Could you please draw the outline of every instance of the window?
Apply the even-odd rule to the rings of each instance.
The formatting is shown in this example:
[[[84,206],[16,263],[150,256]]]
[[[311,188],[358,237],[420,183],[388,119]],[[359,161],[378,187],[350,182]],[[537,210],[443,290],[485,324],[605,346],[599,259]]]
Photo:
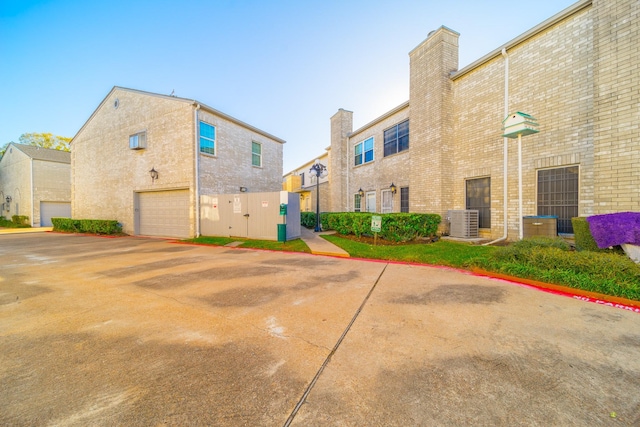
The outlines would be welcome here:
[[[395,154],[408,149],[409,147],[409,120],[406,120],[384,131],[384,156]]]
[[[478,210],[479,214],[479,228],[491,228],[491,212],[490,208],[491,198],[491,192],[490,177],[484,178],[470,179],[466,181],[466,209]]]
[[[403,187],[401,188],[400,189],[400,206],[401,210],[399,211],[407,213],[409,212],[409,187]]]
[[[146,132],[140,132],[133,135],[130,135],[129,140],[129,148],[133,150],[137,150],[146,148]]]
[[[261,144],[256,142],[252,142],[252,166],[262,167],[262,161]]]
[[[374,138],[372,137],[355,145],[355,154],[354,154],[356,166],[361,164],[370,162],[374,160]]]
[[[215,127],[211,125],[201,121],[200,124],[200,152],[208,154],[215,155]]]
[[[389,213],[393,212],[393,195],[391,191],[392,190],[382,190],[381,192],[382,200],[381,213]]]
[[[537,207],[537,215],[552,215],[558,217],[558,232],[572,234],[573,230],[570,218],[578,216],[578,174],[579,170],[578,166],[572,166],[563,168],[540,170],[538,172]]]
[[[366,194],[366,211],[369,212],[376,212],[376,193],[374,192],[369,192],[367,193]]]
[[[362,198],[360,194],[355,194],[354,197],[354,212],[361,212],[361,200]]]

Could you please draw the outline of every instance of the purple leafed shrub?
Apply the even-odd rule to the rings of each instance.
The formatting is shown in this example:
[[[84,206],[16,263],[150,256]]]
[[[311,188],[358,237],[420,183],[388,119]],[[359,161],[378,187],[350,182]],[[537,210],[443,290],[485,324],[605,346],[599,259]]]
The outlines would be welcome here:
[[[640,245],[640,212],[622,212],[609,214],[591,216],[586,219],[589,224],[590,231],[599,248],[603,249],[608,247],[615,246],[627,243],[636,245]]]

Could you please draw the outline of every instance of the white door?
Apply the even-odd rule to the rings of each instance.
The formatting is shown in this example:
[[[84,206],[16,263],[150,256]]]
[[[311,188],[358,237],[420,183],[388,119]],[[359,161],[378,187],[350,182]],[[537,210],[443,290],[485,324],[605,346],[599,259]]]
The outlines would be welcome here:
[[[189,190],[174,190],[170,191],[163,191],[138,193],[138,230],[137,234],[149,236],[171,237],[186,238],[190,236],[190,225],[189,194]]]
[[[382,206],[381,213],[389,213],[393,212],[393,195],[391,191],[392,190],[384,190],[381,192],[382,198]]]
[[[66,218],[71,218],[71,204],[68,202],[46,202],[40,201],[40,226],[45,227],[50,227],[53,225],[51,219],[55,217]]]
[[[374,192],[367,192],[365,198],[366,196],[366,211],[369,212],[376,212],[376,193]]]

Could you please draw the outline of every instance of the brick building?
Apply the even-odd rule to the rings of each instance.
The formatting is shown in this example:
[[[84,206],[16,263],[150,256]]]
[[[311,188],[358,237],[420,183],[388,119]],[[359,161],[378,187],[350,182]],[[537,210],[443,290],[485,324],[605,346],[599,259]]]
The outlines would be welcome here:
[[[70,153],[63,151],[16,143],[11,142],[7,147],[4,155],[0,160],[0,215],[10,220],[14,215],[25,216],[29,218],[29,223],[32,227],[51,226],[51,217],[71,217],[71,188]]]
[[[635,0],[581,0],[462,69],[458,69],[458,33],[444,26],[434,31],[410,53],[410,100],[357,130],[352,130],[352,112],[341,109],[331,118],[330,177],[332,211],[429,212],[444,215],[452,209],[477,209],[480,213],[480,234],[487,238],[517,239],[520,225],[517,143],[502,137],[502,122],[510,113],[522,111],[538,119],[540,133],[522,138],[522,215],[557,215],[559,233],[572,234],[571,217],[623,211],[640,211],[640,66],[640,5]]]
[[[281,191],[283,140],[194,100],[151,93],[118,87],[114,87],[72,140],[72,218],[115,219],[122,223],[124,232],[131,234],[177,237],[192,237],[200,234],[200,215],[207,206],[201,206],[207,195]]]

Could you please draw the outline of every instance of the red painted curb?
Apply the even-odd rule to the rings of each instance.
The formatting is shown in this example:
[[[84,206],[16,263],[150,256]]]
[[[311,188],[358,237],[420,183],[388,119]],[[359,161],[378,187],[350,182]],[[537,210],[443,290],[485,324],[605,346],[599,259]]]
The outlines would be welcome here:
[[[622,309],[640,314],[640,301],[636,301],[620,297],[611,296],[564,286],[546,283],[528,279],[520,278],[473,268],[472,272],[474,275],[493,278],[507,281],[513,283],[541,290],[550,293],[569,297],[583,301],[609,306]]]

